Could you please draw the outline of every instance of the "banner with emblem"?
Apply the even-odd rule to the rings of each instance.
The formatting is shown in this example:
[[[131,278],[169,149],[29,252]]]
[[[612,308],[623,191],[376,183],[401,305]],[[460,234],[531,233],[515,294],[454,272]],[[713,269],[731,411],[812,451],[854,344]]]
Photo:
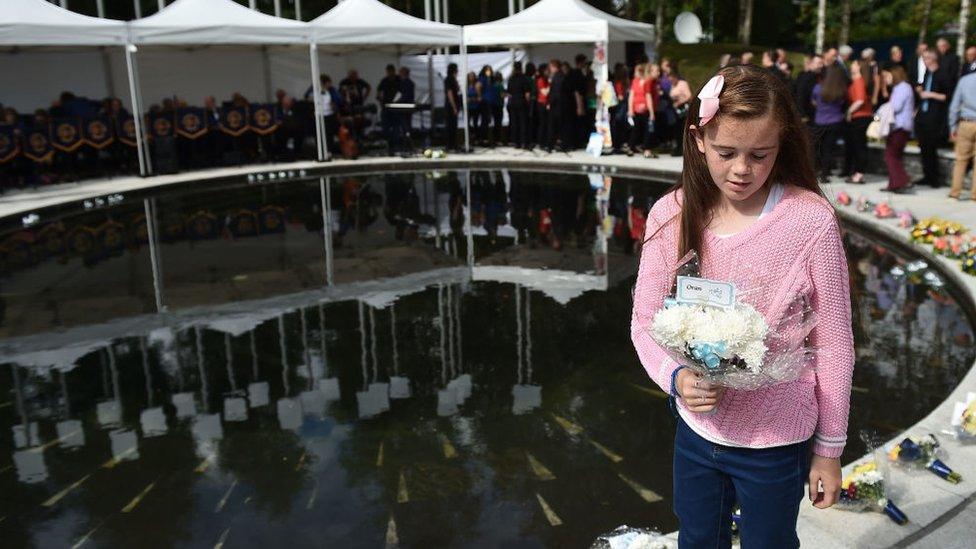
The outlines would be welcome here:
[[[137,147],[137,135],[135,123],[133,116],[127,114],[121,115],[115,119],[116,134],[118,137],[120,142],[127,146],[133,147]]]
[[[89,119],[83,121],[83,137],[85,142],[89,145],[99,150],[111,145],[114,141],[114,135],[112,131],[111,119],[107,117],[98,117]]]
[[[52,124],[51,141],[53,146],[57,149],[64,152],[69,153],[76,151],[84,142],[80,118],[64,118],[62,119],[55,119]]]
[[[51,141],[51,125],[44,124],[35,126],[28,129],[23,132],[23,147],[22,151],[24,156],[35,162],[51,162],[54,153]]]
[[[272,133],[277,129],[281,121],[280,111],[275,104],[270,103],[268,104],[252,104],[250,111],[250,126],[253,131],[261,135],[266,135]]]
[[[193,107],[186,107],[177,110],[176,125],[176,133],[181,137],[191,139],[196,139],[206,134],[208,130],[206,122],[207,121],[205,109]]]
[[[18,137],[16,134],[16,128],[12,125],[0,125],[0,164],[6,163],[15,158],[20,151],[20,145]]]
[[[155,138],[174,137],[174,118],[173,113],[152,113],[149,116],[150,137]]]
[[[278,233],[285,232],[285,214],[284,209],[278,206],[269,205],[258,210],[258,215],[260,230],[262,234],[273,233]]]
[[[248,131],[248,113],[246,107],[239,107],[231,106],[222,108],[222,115],[220,121],[220,130],[229,135],[237,137]]]

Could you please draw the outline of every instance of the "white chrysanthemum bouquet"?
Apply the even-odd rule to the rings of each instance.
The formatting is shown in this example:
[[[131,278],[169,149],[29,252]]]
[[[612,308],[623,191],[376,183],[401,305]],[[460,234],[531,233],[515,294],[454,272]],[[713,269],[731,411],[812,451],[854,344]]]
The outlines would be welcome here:
[[[813,350],[809,345],[807,337],[815,324],[814,313],[802,297],[786,306],[780,319],[773,328],[769,326],[764,316],[751,305],[737,299],[735,286],[730,283],[699,278],[698,256],[692,252],[680,262],[674,288],[664,307],[655,314],[649,331],[653,339],[679,363],[699,373],[715,384],[738,389],[754,389],[798,378],[804,368],[812,364]]]

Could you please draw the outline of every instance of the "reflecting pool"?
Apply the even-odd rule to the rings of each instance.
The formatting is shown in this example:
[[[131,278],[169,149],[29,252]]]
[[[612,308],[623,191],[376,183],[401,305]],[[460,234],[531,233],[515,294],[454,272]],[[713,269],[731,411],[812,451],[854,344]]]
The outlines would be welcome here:
[[[630,229],[641,224],[641,208],[667,190],[661,183],[590,174],[474,171],[470,172],[363,174],[346,177],[232,182],[216,187],[174,189],[39,214],[41,223],[7,230],[1,291],[5,303],[0,354],[0,530],[4,546],[151,546],[442,547],[464,546],[577,547],[623,523],[672,530],[670,465],[674,424],[663,395],[638,364],[628,336],[636,258]],[[972,324],[937,271],[852,230],[845,232],[856,308],[858,355],[847,461],[864,452],[856,434],[864,428],[890,435],[924,417],[957,384],[974,360]]]

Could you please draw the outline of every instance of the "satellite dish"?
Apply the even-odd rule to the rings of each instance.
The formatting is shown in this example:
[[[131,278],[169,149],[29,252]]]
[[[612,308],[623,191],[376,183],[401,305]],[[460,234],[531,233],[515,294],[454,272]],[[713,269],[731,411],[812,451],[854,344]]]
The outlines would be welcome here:
[[[676,18],[674,24],[674,32],[679,43],[686,44],[695,44],[700,42],[704,34],[700,20],[693,12],[682,12]]]

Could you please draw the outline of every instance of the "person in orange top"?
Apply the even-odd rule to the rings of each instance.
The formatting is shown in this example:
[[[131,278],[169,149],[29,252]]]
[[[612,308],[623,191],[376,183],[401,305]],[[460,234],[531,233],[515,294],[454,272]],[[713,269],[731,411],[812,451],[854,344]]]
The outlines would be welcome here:
[[[871,78],[871,68],[869,64],[855,59],[850,65],[851,83],[848,88],[848,107],[846,112],[847,126],[847,134],[845,138],[846,157],[849,158],[851,175],[847,180],[852,183],[863,183],[868,151],[866,131],[873,117],[873,107],[867,92],[868,79]]]
[[[653,153],[648,146],[648,125],[654,118],[652,91],[655,85],[650,74],[650,64],[640,64],[635,67],[635,73],[631,85],[628,103],[628,116],[632,123],[628,155],[632,154],[639,144],[644,145],[644,157],[651,157]]]

